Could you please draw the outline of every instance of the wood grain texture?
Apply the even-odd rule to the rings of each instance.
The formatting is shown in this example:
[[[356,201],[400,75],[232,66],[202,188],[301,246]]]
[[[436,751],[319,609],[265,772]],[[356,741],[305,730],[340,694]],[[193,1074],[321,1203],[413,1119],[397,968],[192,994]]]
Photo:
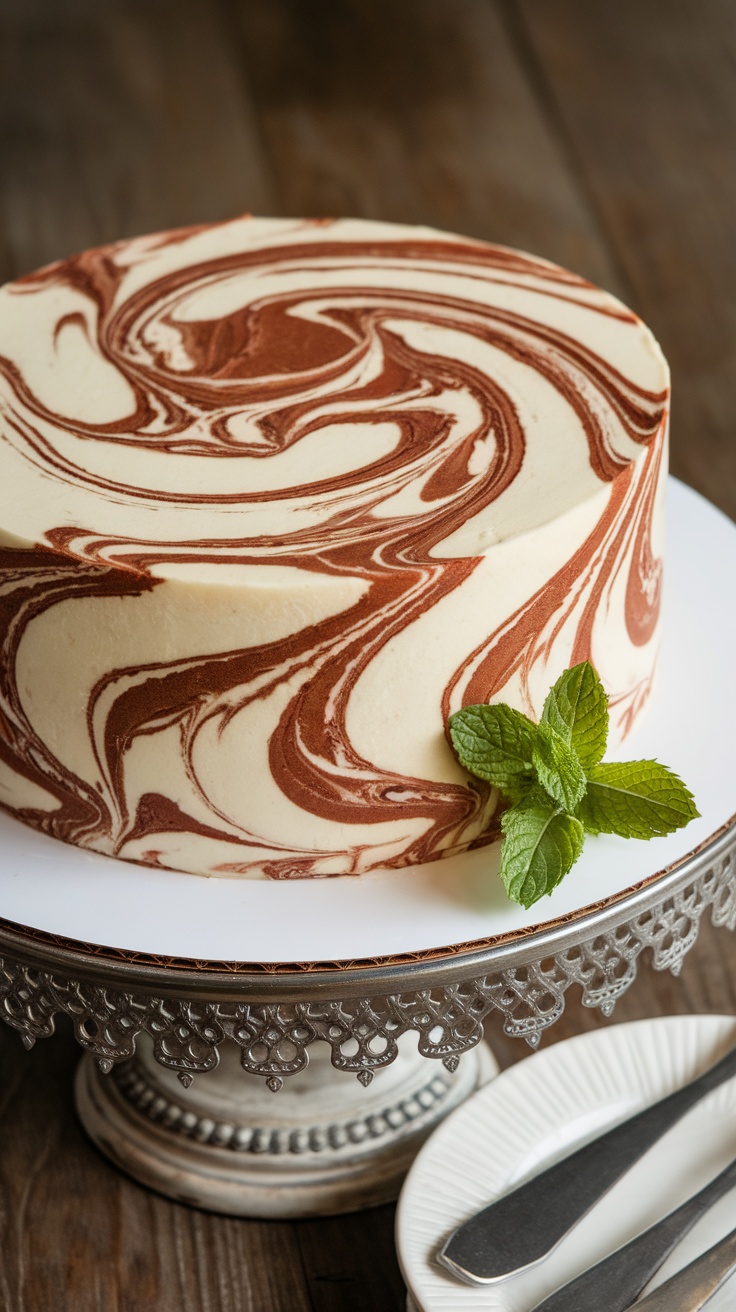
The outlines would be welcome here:
[[[160,227],[225,217],[248,209],[290,214],[347,213],[434,224],[529,248],[570,265],[632,300],[654,327],[672,360],[675,376],[675,469],[733,514],[736,507],[734,412],[736,397],[736,169],[736,50],[732,0],[451,0],[66,0],[5,0],[0,9],[0,275],[18,273],[82,246]],[[370,1312],[401,1312],[404,1294],[392,1243],[392,1208],[312,1223],[250,1222],[205,1215],[156,1197],[118,1174],[89,1146],[74,1118],[70,1084],[80,1050],[65,1025],[59,1035],[27,1055],[13,1033],[0,1026],[0,1312]],[[617,1021],[681,1012],[736,1012],[736,964],[732,937],[705,924],[678,980],[644,966],[609,1023],[574,997],[543,1044]],[[502,1065],[521,1060],[528,1050],[491,1023],[490,1038]]]
[[[204,1312],[332,1312],[352,1308],[377,1312],[400,1307],[403,1289],[392,1245],[393,1208],[387,1206],[347,1218],[310,1222],[256,1222],[213,1216],[162,1199],[116,1172],[88,1142],[75,1118],[71,1080],[81,1052],[68,1026],[62,1022],[59,1035],[26,1054],[17,1036],[2,1025],[0,1034],[0,1312]]]
[[[387,1309],[403,1309],[405,1294],[393,1245],[394,1208],[390,1206],[337,1218],[300,1222],[295,1226],[314,1312],[346,1312],[353,1307],[364,1312],[383,1312]]]
[[[66,1024],[60,1035],[26,1054],[17,1037],[3,1026],[0,1035],[0,1295],[1,1312],[63,1312],[142,1312],[149,1309],[164,1312],[308,1312],[312,1309],[296,1228],[290,1223],[244,1222],[211,1216],[161,1199],[116,1172],[89,1144],[76,1121],[71,1094],[73,1074],[80,1050]]]
[[[353,215],[433,225],[523,247],[576,268],[614,290],[620,289],[618,273],[592,208],[569,168],[565,149],[544,119],[509,39],[501,12],[486,0],[313,0],[221,0],[238,37],[258,120],[272,160],[281,210],[288,214]]]
[[[673,369],[673,471],[736,517],[736,76],[736,15],[731,0],[633,0],[507,0],[508,11],[518,19],[519,45],[526,45],[528,75],[561,128],[629,285],[635,306],[658,335]]]
[[[38,0],[5,0],[0,9],[0,206],[7,277],[90,245],[168,227],[228,217],[247,211],[268,212],[274,201],[267,161],[261,148],[241,70],[232,62],[217,11],[204,0]]]

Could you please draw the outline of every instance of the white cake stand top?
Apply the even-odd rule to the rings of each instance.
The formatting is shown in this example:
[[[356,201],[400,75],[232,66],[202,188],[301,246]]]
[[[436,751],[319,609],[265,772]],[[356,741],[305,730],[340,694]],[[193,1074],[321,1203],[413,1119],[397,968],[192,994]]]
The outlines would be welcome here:
[[[551,944],[577,927],[579,939],[591,919],[611,909],[648,900],[655,887],[665,891],[679,870],[695,863],[730,830],[736,810],[736,681],[733,676],[733,654],[736,649],[736,527],[697,494],[671,479],[662,657],[650,706],[642,722],[619,751],[621,759],[657,757],[681,775],[692,790],[702,815],[683,831],[646,843],[603,837],[588,841],[581,859],[557,890],[528,911],[508,901],[497,877],[497,846],[409,869],[321,880],[282,881],[210,879],[121,862],[59,843],[6,816],[0,816],[0,917],[11,926],[83,945],[102,945],[120,955],[178,959],[180,965],[231,963],[231,968],[380,966],[408,960],[447,960],[544,936]]]

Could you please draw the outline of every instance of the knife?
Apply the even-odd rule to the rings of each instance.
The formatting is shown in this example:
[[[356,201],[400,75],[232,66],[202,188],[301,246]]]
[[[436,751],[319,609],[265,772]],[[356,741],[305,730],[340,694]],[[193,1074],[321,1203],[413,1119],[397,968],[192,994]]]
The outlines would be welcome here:
[[[452,1233],[437,1256],[440,1263],[459,1279],[469,1283],[492,1283],[538,1263],[646,1151],[703,1097],[736,1074],[736,1048],[732,1048],[714,1067],[571,1154],[476,1214]]]
[[[628,1312],[699,1312],[725,1282],[736,1265],[736,1228],[719,1242],[632,1307]]]
[[[736,1184],[736,1158],[725,1169],[702,1189],[650,1228],[554,1292],[535,1307],[532,1312],[595,1312],[603,1307],[608,1312],[626,1312],[644,1287],[683,1237],[701,1216]]]

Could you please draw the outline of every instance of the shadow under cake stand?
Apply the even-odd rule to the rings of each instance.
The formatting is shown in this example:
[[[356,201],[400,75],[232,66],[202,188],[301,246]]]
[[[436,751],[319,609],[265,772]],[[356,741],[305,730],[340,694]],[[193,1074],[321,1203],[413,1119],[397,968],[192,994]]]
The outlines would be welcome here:
[[[496,1072],[495,1062],[482,1042],[484,1019],[498,1012],[506,1032],[535,1044],[564,1011],[567,988],[577,985],[585,1005],[608,1013],[636,976],[639,957],[648,949],[655,969],[678,970],[707,909],[718,925],[736,926],[736,825],[734,821],[736,704],[731,668],[736,642],[736,615],[713,603],[736,574],[736,529],[695,494],[675,484],[671,489],[668,582],[663,658],[649,712],[619,754],[624,758],[658,756],[687,780],[703,814],[684,831],[646,844],[608,838],[593,839],[555,895],[527,912],[506,900],[495,874],[499,851],[489,848],[417,868],[330,880],[268,881],[212,880],[120,862],[69,847],[0,814],[0,1013],[28,1045],[53,1033],[56,1014],[68,1015],[86,1052],[76,1080],[77,1107],[85,1128],[104,1153],[136,1179],[177,1199],[216,1211],[252,1216],[304,1216],[351,1210],[394,1198],[411,1160],[436,1123]],[[709,581],[714,557],[719,561],[717,582]]]

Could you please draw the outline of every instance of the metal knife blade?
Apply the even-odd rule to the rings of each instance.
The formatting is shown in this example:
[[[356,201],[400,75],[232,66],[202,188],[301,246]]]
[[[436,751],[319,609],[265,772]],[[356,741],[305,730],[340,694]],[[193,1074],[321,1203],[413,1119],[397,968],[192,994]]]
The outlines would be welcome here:
[[[605,1306],[606,1312],[625,1312],[683,1237],[702,1215],[736,1185],[736,1158],[725,1169],[702,1189],[654,1225],[553,1293],[535,1307],[532,1312],[596,1312]]]
[[[469,1283],[493,1283],[541,1261],[563,1237],[640,1157],[697,1102],[736,1073],[736,1048],[732,1049],[715,1065],[689,1083],[610,1130],[493,1203],[462,1224],[449,1237],[438,1255],[439,1262],[459,1279]]]

